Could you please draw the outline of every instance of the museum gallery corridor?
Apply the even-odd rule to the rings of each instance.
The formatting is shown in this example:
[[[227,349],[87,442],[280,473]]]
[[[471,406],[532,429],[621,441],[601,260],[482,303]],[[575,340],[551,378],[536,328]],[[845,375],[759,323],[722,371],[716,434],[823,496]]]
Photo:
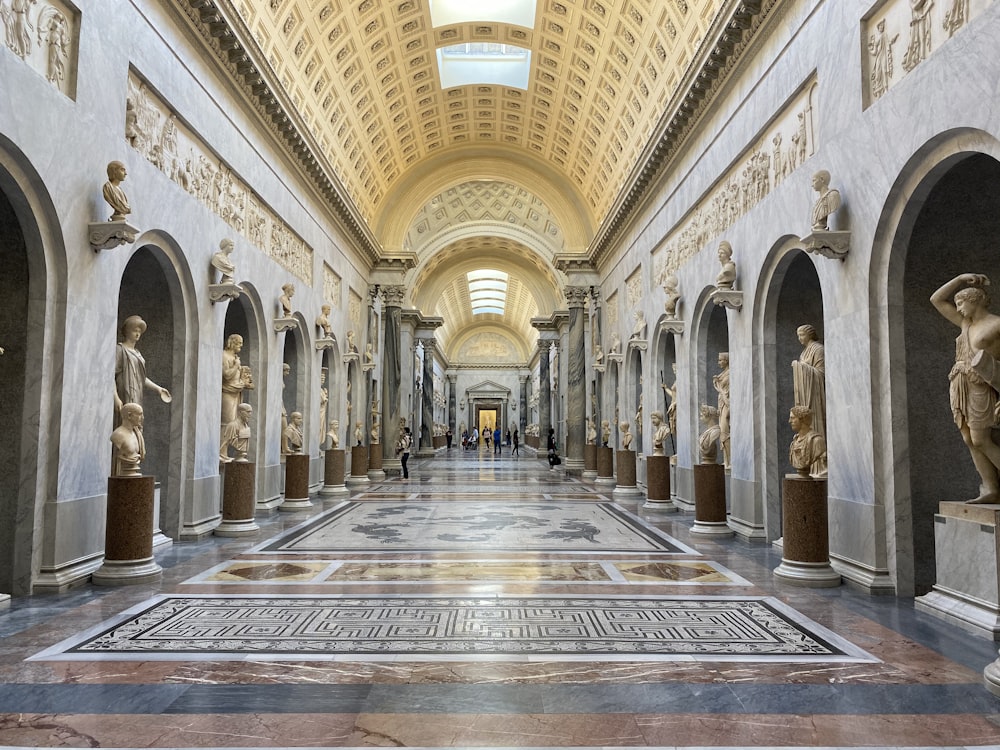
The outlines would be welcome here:
[[[412,462],[411,477],[370,484],[344,502],[314,497],[315,510],[261,518],[262,532],[254,538],[176,544],[157,555],[166,570],[162,586],[103,589],[89,585],[65,594],[16,598],[0,618],[3,647],[0,741],[5,746],[92,747],[267,747],[382,746],[451,747],[611,746],[977,746],[1000,742],[1000,702],[981,685],[981,669],[996,656],[993,643],[913,610],[910,601],[870,597],[847,588],[812,590],[775,584],[770,571],[781,561],[775,549],[731,540],[707,542],[691,538],[692,513],[644,515],[633,500],[617,502],[609,489],[553,472],[530,451],[519,457],[455,450]]]

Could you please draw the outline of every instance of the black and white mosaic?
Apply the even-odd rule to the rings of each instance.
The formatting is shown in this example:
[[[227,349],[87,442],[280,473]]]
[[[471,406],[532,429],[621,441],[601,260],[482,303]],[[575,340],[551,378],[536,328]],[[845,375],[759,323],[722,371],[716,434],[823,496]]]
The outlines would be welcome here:
[[[426,660],[529,659],[605,661],[650,660],[819,661],[877,661],[862,651],[771,597],[525,596],[465,597],[417,596],[281,596],[167,595],[154,598],[111,621],[33,657],[37,660],[97,659],[259,659]]]

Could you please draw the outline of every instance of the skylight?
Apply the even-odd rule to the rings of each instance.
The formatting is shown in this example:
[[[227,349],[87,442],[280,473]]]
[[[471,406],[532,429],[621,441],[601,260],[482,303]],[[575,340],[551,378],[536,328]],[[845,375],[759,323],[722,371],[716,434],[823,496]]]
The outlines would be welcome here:
[[[490,313],[503,315],[505,310],[508,276],[505,272],[493,270],[480,270],[467,273],[467,280],[469,287],[469,296],[473,314]]]
[[[535,26],[536,0],[476,0],[472,2],[468,0],[430,0],[430,8],[433,28],[467,22],[486,21],[518,25],[529,29]]]
[[[474,84],[492,84],[527,90],[531,60],[531,50],[517,46],[497,43],[465,43],[436,49],[441,85],[443,89]]]

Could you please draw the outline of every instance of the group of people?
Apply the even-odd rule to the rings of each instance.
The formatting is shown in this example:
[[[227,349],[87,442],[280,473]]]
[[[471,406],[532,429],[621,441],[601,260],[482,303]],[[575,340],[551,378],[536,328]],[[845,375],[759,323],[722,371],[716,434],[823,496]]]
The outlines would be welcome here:
[[[502,449],[504,445],[512,449],[512,455],[519,455],[519,432],[516,427],[512,433],[509,428],[504,436],[498,426],[490,430],[490,426],[485,427],[481,435],[478,428],[474,426],[471,433],[463,428],[461,439],[463,449],[477,449],[481,436],[487,450],[492,449],[493,455],[502,455]]]

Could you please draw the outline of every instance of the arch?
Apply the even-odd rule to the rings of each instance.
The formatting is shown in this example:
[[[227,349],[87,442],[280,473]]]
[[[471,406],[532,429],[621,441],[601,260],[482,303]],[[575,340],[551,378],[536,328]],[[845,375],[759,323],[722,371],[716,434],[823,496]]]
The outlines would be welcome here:
[[[311,443],[310,439],[313,428],[310,412],[311,357],[307,354],[309,328],[301,312],[296,311],[293,316],[298,322],[297,327],[284,332],[281,363],[289,366],[289,375],[283,379],[282,399],[286,420],[290,420],[293,411],[302,414],[302,433],[303,439],[302,452],[309,454]],[[280,446],[284,446],[284,429],[288,422],[283,424]]]
[[[678,334],[662,330],[661,323],[667,319],[666,315],[661,315],[653,329],[657,332],[653,344],[650,361],[656,363],[656,403],[649,406],[648,412],[660,411],[671,432],[670,446],[665,445],[665,451],[672,447],[676,452],[677,438],[677,386],[679,379],[677,373],[678,361],[677,342]],[[668,389],[672,389],[672,396],[668,393]]]
[[[692,387],[687,397],[683,426],[679,425],[679,430],[688,429],[690,437],[687,460],[692,465],[700,461],[697,436],[702,433],[699,414],[701,404],[717,405],[718,396],[712,379],[719,371],[717,361],[718,355],[729,350],[728,316],[725,308],[716,305],[710,298],[715,287],[705,287],[699,294],[693,309],[691,342],[695,349],[688,355],[688,377]],[[689,465],[679,456],[680,465]]]
[[[630,346],[627,359],[628,365],[627,384],[628,398],[622,421],[632,422],[631,432],[633,436],[632,449],[638,454],[642,454],[643,444],[642,438],[648,414],[644,402],[644,392],[643,385],[644,379],[642,350],[636,346]]]
[[[973,258],[973,248],[965,243],[941,253],[943,243],[969,239],[966,231],[975,203],[985,195],[965,185],[949,184],[948,177],[976,167],[979,158],[1000,164],[1000,141],[990,134],[974,129],[957,129],[941,133],[918,149],[902,168],[887,197],[876,228],[870,268],[869,307],[871,313],[873,384],[888,383],[889,394],[873,393],[874,447],[876,498],[885,498],[886,547],[883,559],[898,596],[924,592],[935,573],[929,549],[933,542],[932,518],[936,507],[927,509],[937,481],[919,461],[925,446],[913,429],[931,424],[939,446],[933,465],[962,467],[951,473],[951,483],[937,500],[957,494],[960,500],[977,480],[968,454],[948,414],[947,373],[953,362],[953,338],[957,331],[924,302],[933,290],[960,272],[974,270],[1000,279],[1000,266],[986,254]],[[936,252],[930,252],[928,228],[919,226],[929,215],[942,225],[947,220],[935,213],[943,197],[961,191],[961,220],[949,226],[949,235],[937,233]],[[995,226],[993,217],[977,215],[979,224]],[[995,182],[991,181],[985,194],[987,199],[995,197]],[[962,263],[972,263],[979,267],[955,269]],[[910,299],[922,301],[909,310]],[[982,237],[996,236],[996,229]]]
[[[0,466],[0,591],[20,595],[30,594],[44,569],[62,564],[56,557],[54,528],[58,520],[53,503],[46,503],[47,498],[58,498],[60,446],[66,319],[67,279],[66,247],[55,208],[41,178],[28,159],[8,138],[0,134],[0,224],[2,273],[0,288],[9,310],[21,309],[23,315],[0,315],[0,344],[6,353],[0,356],[0,382],[14,384],[13,389],[0,395],[0,425],[9,439]],[[21,272],[14,276],[14,257]]]

